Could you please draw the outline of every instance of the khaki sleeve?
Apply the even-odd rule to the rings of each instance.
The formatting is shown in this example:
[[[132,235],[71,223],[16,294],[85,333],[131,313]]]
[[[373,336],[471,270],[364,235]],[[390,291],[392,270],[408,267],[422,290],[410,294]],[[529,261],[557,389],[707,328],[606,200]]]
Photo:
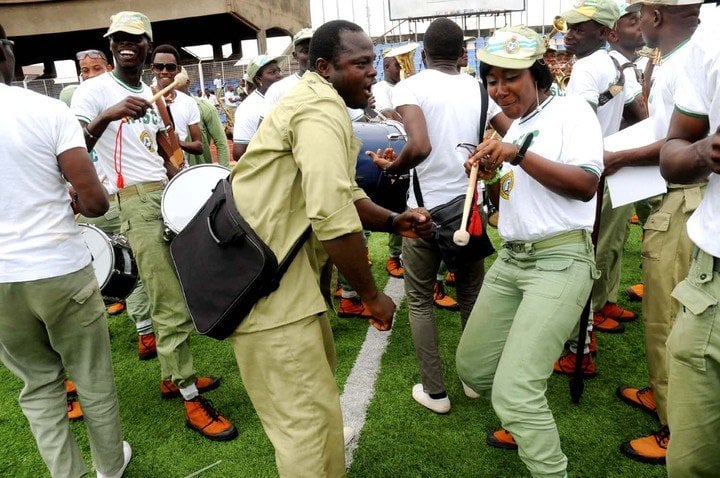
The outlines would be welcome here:
[[[335,100],[323,98],[318,99],[299,108],[290,121],[288,132],[288,138],[292,146],[293,156],[302,176],[302,188],[306,203],[306,212],[314,232],[321,241],[334,239],[345,234],[362,231],[362,226],[353,202],[365,195],[355,184],[352,132],[348,115],[344,108]]]

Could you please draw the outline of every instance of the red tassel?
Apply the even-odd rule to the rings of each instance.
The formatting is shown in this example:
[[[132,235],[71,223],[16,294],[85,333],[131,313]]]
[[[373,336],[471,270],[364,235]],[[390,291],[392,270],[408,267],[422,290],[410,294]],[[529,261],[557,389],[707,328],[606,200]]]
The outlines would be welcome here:
[[[477,190],[473,196],[473,200],[471,209],[471,213],[468,226],[468,231],[470,235],[474,237],[478,237],[482,235],[483,229],[482,218],[480,214],[477,202]]]
[[[123,173],[118,173],[117,178],[117,185],[118,189],[123,189],[124,187],[124,178],[122,174]]]

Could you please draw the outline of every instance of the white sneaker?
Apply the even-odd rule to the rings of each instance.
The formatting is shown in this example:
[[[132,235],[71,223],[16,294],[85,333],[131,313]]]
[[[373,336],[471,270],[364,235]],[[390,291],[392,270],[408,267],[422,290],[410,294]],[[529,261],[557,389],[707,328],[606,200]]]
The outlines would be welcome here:
[[[443,398],[437,399],[432,398],[429,394],[425,392],[421,383],[413,386],[412,391],[412,398],[419,403],[434,412],[440,414],[447,414],[450,410],[451,404],[449,399],[447,396]]]
[[[344,426],[343,429],[344,442],[344,446],[346,447],[350,444],[353,439],[355,435],[355,429],[352,427],[348,426]]]
[[[104,474],[97,470],[97,478],[121,478],[123,474],[129,463],[132,456],[132,451],[131,447],[127,441],[123,441],[123,449],[124,461],[123,465],[120,470],[116,473],[112,474]]]
[[[481,395],[472,389],[463,382],[461,381],[463,388],[465,394],[467,398],[472,399],[476,399],[480,397]]]

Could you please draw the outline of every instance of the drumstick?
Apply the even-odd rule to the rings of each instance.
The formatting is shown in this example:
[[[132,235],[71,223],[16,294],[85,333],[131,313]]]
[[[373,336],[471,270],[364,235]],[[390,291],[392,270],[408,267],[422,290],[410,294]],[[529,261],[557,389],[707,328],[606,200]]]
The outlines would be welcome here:
[[[179,85],[183,85],[189,81],[189,78],[185,72],[182,69],[175,77],[171,83],[156,93],[150,98],[146,101],[151,104],[155,103],[159,99]],[[122,120],[126,123],[132,119],[132,117],[128,116]]]
[[[460,228],[453,233],[453,242],[459,246],[464,246],[468,244],[470,240],[470,235],[467,229],[467,224],[474,194],[476,187],[478,171],[478,165],[476,162],[471,168],[470,174],[468,179],[468,183]]]
[[[468,244],[470,240],[470,235],[467,229],[467,224],[474,195],[476,189],[478,170],[478,164],[476,161],[471,168],[467,186],[462,219],[460,225],[460,229],[456,230],[453,235],[453,242],[459,246],[464,246]],[[490,138],[490,139],[494,139],[497,134],[494,130]]]
[[[148,101],[151,104],[155,102],[160,98],[172,90],[179,85],[183,85],[189,81],[187,74],[182,70],[175,76],[173,81],[168,85],[164,88],[153,95]]]

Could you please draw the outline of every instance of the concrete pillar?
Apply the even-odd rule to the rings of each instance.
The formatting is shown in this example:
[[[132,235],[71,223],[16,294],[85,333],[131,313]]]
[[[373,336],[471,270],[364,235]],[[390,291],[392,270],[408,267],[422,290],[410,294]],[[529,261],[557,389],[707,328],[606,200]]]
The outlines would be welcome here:
[[[213,43],[212,46],[213,53],[213,57],[215,60],[219,60],[223,59],[222,45],[218,43]]]
[[[266,30],[260,30],[257,35],[258,51],[259,54],[265,54],[267,51],[267,43]]]

